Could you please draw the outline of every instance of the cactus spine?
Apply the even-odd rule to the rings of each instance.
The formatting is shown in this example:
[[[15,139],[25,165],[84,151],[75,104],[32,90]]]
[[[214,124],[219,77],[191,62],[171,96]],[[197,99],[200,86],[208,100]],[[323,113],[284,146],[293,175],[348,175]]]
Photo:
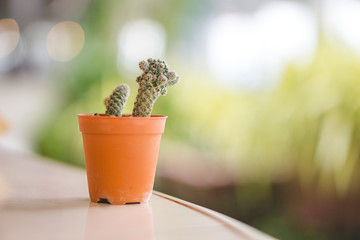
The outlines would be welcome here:
[[[109,116],[121,116],[126,102],[130,94],[130,89],[128,85],[124,84],[119,84],[114,90],[110,96],[104,100],[104,103],[106,107],[106,112],[105,114]]]
[[[139,85],[138,93],[136,99],[133,110],[133,117],[150,117],[154,104],[157,99],[160,95],[166,95],[167,91],[166,87],[175,85],[180,79],[178,75],[173,71],[169,71],[167,64],[163,61],[159,59],[157,60],[150,58],[146,61],[142,61],[139,63],[139,67],[143,72],[141,76],[136,79]]]

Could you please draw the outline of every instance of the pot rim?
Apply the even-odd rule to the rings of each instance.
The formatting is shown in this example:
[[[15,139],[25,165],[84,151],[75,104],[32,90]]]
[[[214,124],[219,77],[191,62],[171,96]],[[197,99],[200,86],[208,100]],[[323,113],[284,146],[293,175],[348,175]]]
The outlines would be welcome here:
[[[82,133],[91,134],[160,134],[164,133],[165,123],[167,116],[157,115],[153,115],[150,117],[121,117],[107,116],[104,114],[99,116],[95,116],[92,114],[77,114],[78,118],[80,130]]]
[[[167,119],[168,117],[169,116],[161,115],[152,115],[149,117],[133,117],[132,114],[124,114],[123,113],[124,117],[106,116],[108,115],[102,114],[96,116],[92,113],[85,113],[83,114],[77,114],[78,117],[93,118],[111,119],[115,119],[113,120],[119,119],[123,120],[128,119],[138,119],[136,120],[143,119],[151,120],[162,119]]]

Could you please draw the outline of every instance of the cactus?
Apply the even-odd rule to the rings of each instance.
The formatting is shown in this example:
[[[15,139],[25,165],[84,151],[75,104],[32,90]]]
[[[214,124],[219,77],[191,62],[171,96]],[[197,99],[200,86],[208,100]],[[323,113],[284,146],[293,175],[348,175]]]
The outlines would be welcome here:
[[[150,117],[155,102],[159,96],[166,95],[167,91],[166,87],[175,85],[180,79],[178,75],[173,71],[169,71],[167,64],[163,61],[149,58],[147,61],[141,61],[139,64],[139,68],[143,71],[142,75],[137,78],[137,81],[139,85],[138,93],[135,103],[134,102],[133,117]],[[122,111],[129,96],[130,89],[125,83],[117,86],[110,96],[103,101],[106,107],[106,115],[111,116],[122,116]]]
[[[175,85],[180,79],[178,75],[173,71],[169,71],[167,64],[163,61],[159,59],[157,60],[150,58],[146,61],[142,61],[139,63],[139,67],[143,72],[141,76],[137,77],[136,81],[138,82],[139,86],[138,92],[134,106],[133,111],[133,117],[150,117],[154,104],[157,99],[160,95],[166,95],[167,91],[166,87]]]
[[[126,102],[129,96],[130,92],[129,86],[125,84],[119,84],[114,90],[110,96],[104,100],[104,103],[106,107],[106,112],[105,114],[109,116],[121,116],[123,110]]]

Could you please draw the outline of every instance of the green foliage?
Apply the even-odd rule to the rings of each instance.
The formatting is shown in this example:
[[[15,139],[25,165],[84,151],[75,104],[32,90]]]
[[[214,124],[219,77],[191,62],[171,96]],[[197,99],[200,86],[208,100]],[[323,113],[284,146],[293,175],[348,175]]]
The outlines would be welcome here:
[[[297,179],[304,188],[315,185],[322,194],[334,194],[344,197],[352,191],[356,191],[360,188],[359,179],[360,152],[359,148],[360,136],[360,84],[358,84],[360,73],[360,61],[358,56],[338,45],[323,43],[312,61],[307,65],[288,65],[278,87],[272,91],[267,92],[247,93],[234,92],[223,89],[198,75],[186,76],[186,79],[197,79],[182,83],[182,88],[177,89],[167,103],[163,100],[159,106],[166,109],[172,117],[167,123],[166,137],[185,142],[192,146],[212,152],[223,163],[238,169],[239,180],[269,182],[292,178]]]
[[[309,240],[336,240],[340,238],[343,239],[348,239],[341,236],[335,236],[327,229],[327,231],[311,230],[305,227],[300,226],[299,224],[295,222],[289,221],[289,216],[278,214],[280,213],[274,211],[271,216],[250,224],[260,230],[272,236],[276,236],[278,240],[279,239],[304,240],[304,239]]]
[[[126,102],[130,94],[130,89],[128,85],[124,84],[119,84],[114,90],[110,96],[104,100],[105,106],[106,106],[106,110],[105,114],[109,116],[119,116],[121,117]]]
[[[150,117],[154,104],[158,97],[162,95],[166,95],[167,91],[166,87],[175,85],[180,79],[176,73],[172,71],[169,71],[168,67],[165,61],[152,59],[150,58],[146,61],[142,61],[139,63],[139,67],[143,72],[141,76],[136,79],[139,85],[138,92],[134,106],[133,112],[133,116],[138,117]]]

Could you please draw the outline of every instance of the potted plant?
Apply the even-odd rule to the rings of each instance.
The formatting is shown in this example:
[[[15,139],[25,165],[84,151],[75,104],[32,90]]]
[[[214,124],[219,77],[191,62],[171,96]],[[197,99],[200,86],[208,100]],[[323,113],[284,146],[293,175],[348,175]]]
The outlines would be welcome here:
[[[151,195],[153,187],[161,136],[164,130],[167,116],[151,115],[154,104],[158,97],[167,93],[166,87],[175,85],[179,80],[179,76],[168,68],[167,64],[163,61],[150,58],[146,61],[140,61],[139,66],[143,73],[136,80],[139,85],[138,92],[132,114],[128,115],[122,115],[122,111],[129,96],[130,88],[125,84],[119,85],[105,101],[106,110],[105,114],[78,114],[79,126],[82,133],[89,191],[91,202],[97,202],[124,205],[122,204],[142,203],[147,202]]]

